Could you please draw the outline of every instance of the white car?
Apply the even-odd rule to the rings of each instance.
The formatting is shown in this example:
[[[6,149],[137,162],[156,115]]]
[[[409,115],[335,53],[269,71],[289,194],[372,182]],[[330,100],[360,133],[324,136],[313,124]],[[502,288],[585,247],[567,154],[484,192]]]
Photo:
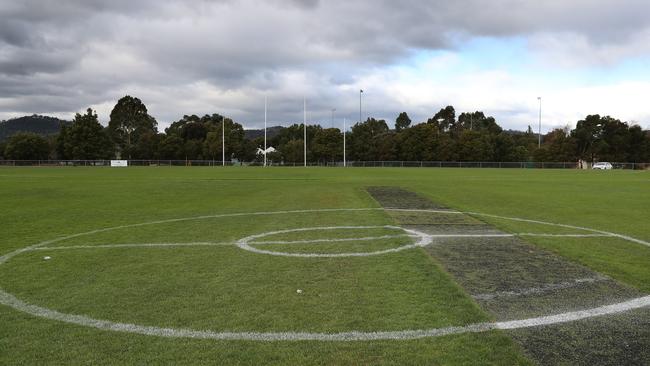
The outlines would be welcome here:
[[[593,164],[592,169],[605,170],[609,170],[613,168],[611,163],[607,162],[598,162]]]

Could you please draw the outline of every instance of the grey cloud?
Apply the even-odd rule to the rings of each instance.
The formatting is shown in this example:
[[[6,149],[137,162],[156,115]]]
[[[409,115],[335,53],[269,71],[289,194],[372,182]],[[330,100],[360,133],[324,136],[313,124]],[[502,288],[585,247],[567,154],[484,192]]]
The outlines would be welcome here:
[[[645,0],[512,1],[508,0],[404,1],[230,0],[158,1],[104,0],[0,0],[0,17],[4,20],[0,27],[0,72],[10,83],[0,86],[3,114],[44,110],[82,110],[89,105],[106,103],[136,89],[151,96],[151,104],[163,111],[157,119],[168,122],[187,113],[214,112],[207,109],[219,103],[208,96],[157,94],[157,90],[193,90],[192,85],[203,81],[221,92],[222,103],[230,103],[237,118],[251,124],[260,123],[259,100],[265,92],[274,91],[277,120],[300,120],[301,95],[306,94],[312,102],[315,118],[329,120],[328,111],[334,106],[353,111],[357,108],[356,83],[374,70],[397,63],[419,49],[453,49],[472,37],[528,36],[543,33],[576,33],[594,45],[614,43],[620,45],[642,30],[650,28],[650,4]],[[401,109],[386,92],[368,99],[369,109],[388,118]],[[173,98],[193,98],[206,100],[184,103]],[[189,104],[206,111],[182,110]],[[109,49],[108,54],[96,55],[97,49]]]

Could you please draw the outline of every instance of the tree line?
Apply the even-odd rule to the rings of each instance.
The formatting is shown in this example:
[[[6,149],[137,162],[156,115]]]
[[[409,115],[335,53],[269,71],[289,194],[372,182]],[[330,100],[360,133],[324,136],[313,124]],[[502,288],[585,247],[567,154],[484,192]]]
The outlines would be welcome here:
[[[453,106],[446,106],[425,121],[414,125],[406,112],[399,113],[392,128],[386,120],[371,118],[354,124],[346,134],[347,160],[354,161],[489,161],[495,162],[526,161],[562,162],[576,161],[650,162],[650,131],[643,131],[640,126],[630,124],[608,116],[590,115],[577,122],[575,128],[554,129],[542,137],[542,144],[538,147],[538,136],[529,126],[527,131],[503,130],[494,118],[480,111],[457,114]],[[0,146],[0,158],[20,160],[44,160],[49,159],[76,160],[121,158],[126,159],[221,160],[223,152],[227,160],[254,161],[264,159],[257,151],[263,146],[263,137],[246,138],[243,126],[231,119],[217,113],[200,117],[196,115],[186,115],[174,122],[163,132],[158,131],[157,121],[149,115],[146,107],[137,97],[125,96],[119,100],[111,112],[108,125],[104,127],[100,124],[96,113],[89,108],[84,114],[77,113],[71,123],[62,124],[58,135],[45,137],[29,133],[17,133]],[[337,128],[325,128],[314,124],[307,126],[307,161],[323,163],[343,160],[343,132]],[[270,161],[281,163],[299,163],[303,161],[303,124],[295,123],[278,131],[266,144],[277,150],[266,155]],[[222,134],[226,151],[222,152]]]

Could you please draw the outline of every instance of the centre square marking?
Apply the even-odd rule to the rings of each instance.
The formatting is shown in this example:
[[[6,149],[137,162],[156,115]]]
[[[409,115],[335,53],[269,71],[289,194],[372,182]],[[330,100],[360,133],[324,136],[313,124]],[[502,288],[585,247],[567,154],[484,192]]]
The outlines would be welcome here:
[[[483,332],[498,329],[518,329],[563,323],[624,312],[650,306],[650,296],[645,296],[618,303],[583,310],[509,321],[479,323],[439,328],[390,331],[352,331],[336,333],[290,332],[265,332],[255,331],[235,332],[156,327],[98,319],[76,314],[64,313],[44,307],[28,303],[5,291],[0,286],[0,304],[4,305],[33,316],[103,330],[170,338],[185,338],[223,340],[272,341],[351,341],[396,340],[428,338],[457,334]],[[396,209],[372,208],[349,208],[345,209],[324,209],[238,213],[222,214],[152,221],[106,228],[79,233],[44,241],[0,256],[0,266],[19,254],[37,250],[53,249],[45,246],[66,240],[121,229],[186,221],[232,217],[303,214],[308,213],[338,212],[389,211]],[[241,239],[236,243],[240,248],[264,254],[299,257],[337,256],[367,256],[395,252],[419,246],[429,245],[436,236],[395,226],[388,226],[416,236],[419,240],[413,244],[384,251],[364,253],[311,254],[270,252],[251,247],[255,239],[286,231],[279,231],[254,235]],[[596,234],[620,238],[627,241],[649,246],[649,242],[621,234],[583,227],[521,218],[501,216],[481,213],[456,211],[456,213],[504,219],[587,231]],[[440,212],[437,210],[420,210],[398,209],[401,211],[428,212]],[[326,230],[326,228],[304,228],[299,230]],[[153,248],[158,247],[143,243],[143,248]],[[344,228],[344,227],[332,227],[332,230]],[[93,249],[89,246],[82,249]],[[519,234],[506,234],[514,236]]]
[[[239,248],[256,253],[278,256],[312,258],[360,257],[372,256],[398,252],[413,248],[426,246],[432,243],[432,236],[416,230],[403,228],[396,226],[386,225],[384,226],[340,226],[318,227],[291,229],[269,232],[253,235],[240,239],[236,244]],[[393,248],[369,252],[327,253],[297,253],[274,251],[256,248],[252,245],[278,244],[323,243],[365,241],[386,239],[406,236],[417,239],[414,243]],[[372,237],[322,239],[291,241],[271,241],[255,242],[255,240],[274,235],[301,232],[326,231],[349,230],[361,230],[364,229],[386,229],[399,230],[407,233],[400,235],[388,235]]]

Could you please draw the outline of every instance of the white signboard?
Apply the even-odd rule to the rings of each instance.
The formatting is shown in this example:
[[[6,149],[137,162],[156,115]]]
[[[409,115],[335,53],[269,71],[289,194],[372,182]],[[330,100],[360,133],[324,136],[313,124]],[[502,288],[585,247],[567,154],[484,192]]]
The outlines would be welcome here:
[[[111,160],[111,167],[127,167],[128,165],[128,160]]]

